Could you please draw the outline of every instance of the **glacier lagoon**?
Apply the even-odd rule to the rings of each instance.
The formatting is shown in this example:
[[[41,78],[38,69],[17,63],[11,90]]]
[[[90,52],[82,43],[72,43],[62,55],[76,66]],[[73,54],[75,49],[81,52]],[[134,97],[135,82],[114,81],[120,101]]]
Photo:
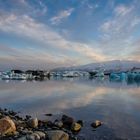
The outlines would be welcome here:
[[[83,136],[88,140],[97,139],[124,139],[139,140],[140,138],[140,90],[140,86],[139,82],[133,81],[125,82],[127,81],[111,81],[107,78],[108,79],[95,78],[97,79],[86,79],[68,78],[63,79],[54,79],[43,81],[0,81],[0,107],[12,109],[16,111],[20,111],[22,116],[29,114],[35,117],[42,118],[48,118],[43,114],[48,113],[53,113],[55,118],[62,114],[66,114],[73,117],[78,120],[78,119],[82,119],[84,122],[84,126],[79,134]],[[94,131],[93,130],[90,125],[93,121],[98,119],[105,123]]]

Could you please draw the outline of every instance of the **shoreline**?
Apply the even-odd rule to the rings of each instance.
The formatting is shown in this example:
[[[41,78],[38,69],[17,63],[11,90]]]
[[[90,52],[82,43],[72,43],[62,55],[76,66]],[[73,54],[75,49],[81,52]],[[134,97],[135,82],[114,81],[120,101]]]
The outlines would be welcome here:
[[[84,124],[83,125],[83,120],[74,120],[74,118],[72,117],[70,117],[64,114],[62,115],[61,119],[56,119],[55,121],[45,120],[41,120],[37,118],[32,118],[32,116],[26,115],[25,118],[18,115],[20,114],[16,112],[15,111],[6,109],[1,109],[0,107],[0,139],[5,140],[86,140],[86,138],[79,137],[78,134],[82,128]],[[96,128],[102,125],[102,122],[101,122],[97,120],[91,124],[91,127],[95,129]],[[50,117],[53,115],[51,114],[45,114],[45,115]]]

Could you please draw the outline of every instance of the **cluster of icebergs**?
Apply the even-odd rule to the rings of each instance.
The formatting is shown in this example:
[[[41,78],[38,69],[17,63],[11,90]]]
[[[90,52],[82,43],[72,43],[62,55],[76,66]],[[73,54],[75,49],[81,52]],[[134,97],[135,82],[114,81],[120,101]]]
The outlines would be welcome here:
[[[140,71],[135,71],[119,72],[115,72],[111,71],[107,73],[107,72],[104,71],[106,70],[101,70],[101,69],[94,71],[95,70],[91,71],[70,70],[50,71],[40,71],[34,70],[36,71],[31,70],[24,72],[23,72],[19,70],[13,70],[4,72],[0,72],[0,78],[3,80],[26,80],[41,79],[53,77],[61,78],[66,77],[93,77],[91,78],[98,77],[103,77],[107,75],[108,75],[111,80],[140,80]]]
[[[31,79],[32,80],[33,79],[45,77],[46,75],[45,74],[47,73],[40,71],[42,72],[38,71],[28,71],[24,72],[19,70],[12,70],[10,71],[5,71],[0,73],[0,78],[3,80],[26,80]]]
[[[57,71],[55,72],[50,72],[50,76],[55,76],[60,77],[58,76],[63,77],[78,77],[85,76],[87,76],[85,77],[90,76],[89,73],[90,72],[82,71]]]

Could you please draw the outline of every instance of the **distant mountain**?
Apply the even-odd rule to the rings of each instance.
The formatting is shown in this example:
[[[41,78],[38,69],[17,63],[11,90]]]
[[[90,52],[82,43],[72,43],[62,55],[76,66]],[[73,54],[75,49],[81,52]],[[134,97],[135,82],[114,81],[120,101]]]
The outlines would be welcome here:
[[[140,68],[140,62],[136,61],[127,61],[113,60],[114,61],[109,61],[96,63],[92,63],[85,65],[76,66],[72,67],[66,67],[58,68],[54,69],[54,71],[61,70],[59,71],[64,70],[81,70],[90,71],[95,70],[100,68],[105,69],[105,71],[115,70],[116,71],[120,71],[118,70],[124,71],[129,70],[135,67],[138,68]]]

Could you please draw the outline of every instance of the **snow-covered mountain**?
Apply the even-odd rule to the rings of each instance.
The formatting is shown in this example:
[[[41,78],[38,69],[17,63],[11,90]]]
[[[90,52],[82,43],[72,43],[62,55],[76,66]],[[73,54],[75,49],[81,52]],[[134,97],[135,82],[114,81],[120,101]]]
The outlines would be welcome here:
[[[138,61],[127,61],[113,60],[114,61],[109,61],[97,63],[91,63],[86,65],[82,65],[78,66],[70,67],[57,68],[54,70],[81,70],[90,71],[95,70],[101,68],[107,70],[105,71],[116,70],[124,71],[129,70],[135,67],[138,68],[140,68],[140,62]]]

